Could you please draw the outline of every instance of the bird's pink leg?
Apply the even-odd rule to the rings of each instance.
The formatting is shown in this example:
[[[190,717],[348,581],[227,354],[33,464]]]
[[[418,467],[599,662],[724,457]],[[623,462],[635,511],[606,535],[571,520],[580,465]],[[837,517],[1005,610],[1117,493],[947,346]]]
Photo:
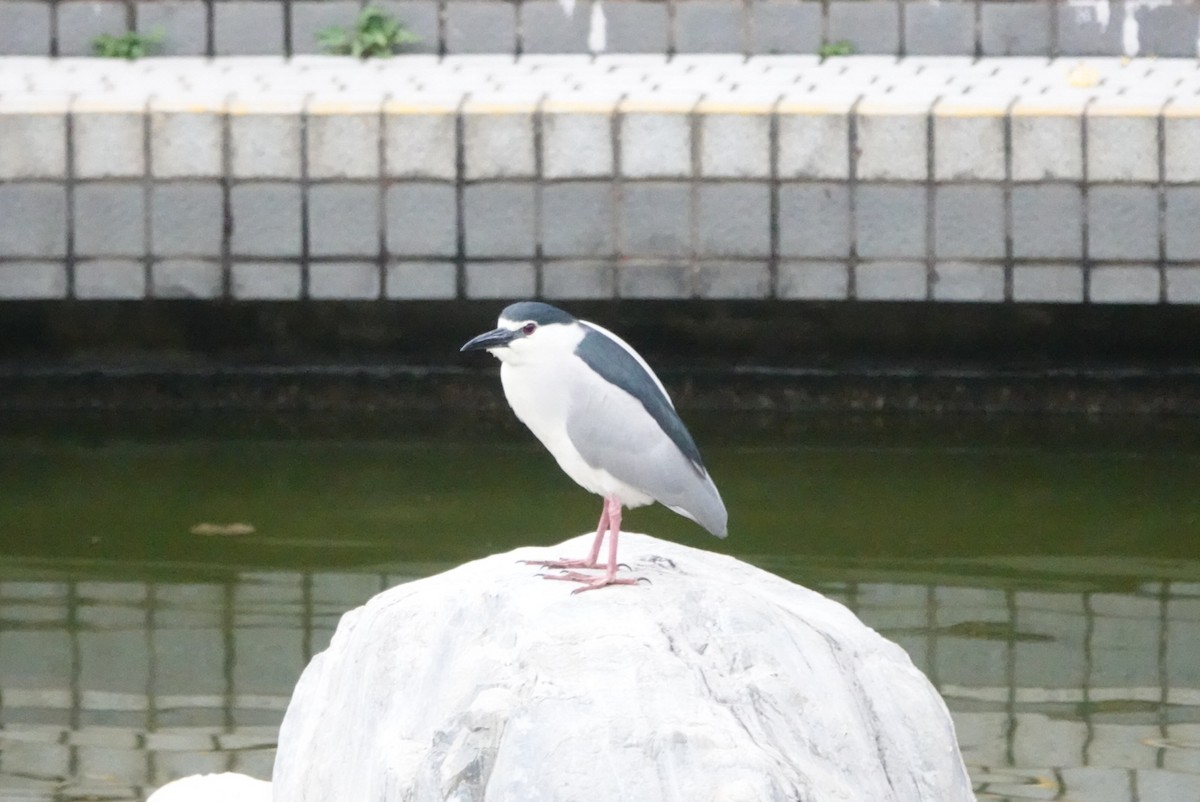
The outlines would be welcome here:
[[[579,582],[584,585],[572,592],[575,594],[612,585],[636,585],[642,578],[617,578],[617,550],[621,519],[621,502],[615,497],[610,497],[605,500],[610,536],[608,562],[606,570],[601,576],[592,576],[575,572],[568,572],[558,575],[548,575],[547,578]],[[597,547],[601,541],[597,540]]]
[[[606,497],[602,505],[602,511],[593,545],[588,556],[583,559],[576,559],[562,558],[554,560],[526,560],[522,563],[552,568],[597,568],[601,565],[597,562],[605,531],[609,526],[610,517],[609,508],[609,501]],[[620,507],[619,502],[617,508],[619,517]]]

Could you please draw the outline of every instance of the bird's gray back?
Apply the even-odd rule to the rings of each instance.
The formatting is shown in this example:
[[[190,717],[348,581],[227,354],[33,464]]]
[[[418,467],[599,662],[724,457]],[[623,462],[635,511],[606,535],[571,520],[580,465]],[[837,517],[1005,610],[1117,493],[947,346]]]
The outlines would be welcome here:
[[[584,321],[579,321],[588,330],[575,349],[575,353],[593,370],[610,383],[624,390],[634,397],[652,417],[661,429],[679,449],[701,472],[705,471],[701,456],[693,439],[655,378],[619,343]]]
[[[606,471],[615,478],[643,492],[676,511],[688,516],[717,536],[725,536],[727,515],[723,502],[702,461],[695,443],[656,380],[624,346],[591,327],[576,348],[576,355],[604,379],[597,391],[573,401],[567,420],[567,431],[572,443],[586,463]]]

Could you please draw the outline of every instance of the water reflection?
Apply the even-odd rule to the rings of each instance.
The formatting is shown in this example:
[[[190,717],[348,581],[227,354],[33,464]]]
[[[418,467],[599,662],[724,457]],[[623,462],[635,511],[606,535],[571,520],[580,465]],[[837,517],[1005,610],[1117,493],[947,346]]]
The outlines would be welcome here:
[[[369,572],[273,571],[239,572],[187,583],[158,578],[115,578],[95,569],[62,571],[11,558],[0,565],[0,798],[7,800],[142,800],[152,788],[189,773],[231,770],[269,778],[277,729],[294,683],[310,656],[325,647],[341,614],[385,588],[430,572],[428,566]],[[1122,592],[1006,586],[987,579],[965,584],[961,575],[926,576],[920,581],[840,566],[837,571],[775,565],[770,568],[819,588],[904,647],[946,697],[981,800],[1055,799],[1094,802],[1168,802],[1200,799],[1200,581],[1145,581]],[[830,581],[832,574],[862,579]]]

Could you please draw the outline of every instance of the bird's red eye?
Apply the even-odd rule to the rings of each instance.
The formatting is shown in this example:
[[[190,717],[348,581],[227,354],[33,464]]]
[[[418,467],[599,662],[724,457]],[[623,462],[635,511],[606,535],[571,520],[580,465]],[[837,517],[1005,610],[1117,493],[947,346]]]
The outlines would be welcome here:
[[[531,322],[525,324],[522,328],[523,334],[527,336],[532,334],[537,328],[537,324]]]

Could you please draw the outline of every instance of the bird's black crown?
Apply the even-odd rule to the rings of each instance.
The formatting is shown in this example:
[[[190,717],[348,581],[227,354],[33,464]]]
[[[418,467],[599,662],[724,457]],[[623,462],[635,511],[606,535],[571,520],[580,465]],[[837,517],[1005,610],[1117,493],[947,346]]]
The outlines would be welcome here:
[[[567,324],[575,322],[577,318],[558,308],[545,303],[533,301],[522,301],[510,305],[503,310],[501,314],[502,318],[516,322],[531,321],[539,325],[546,325],[556,323]]]

